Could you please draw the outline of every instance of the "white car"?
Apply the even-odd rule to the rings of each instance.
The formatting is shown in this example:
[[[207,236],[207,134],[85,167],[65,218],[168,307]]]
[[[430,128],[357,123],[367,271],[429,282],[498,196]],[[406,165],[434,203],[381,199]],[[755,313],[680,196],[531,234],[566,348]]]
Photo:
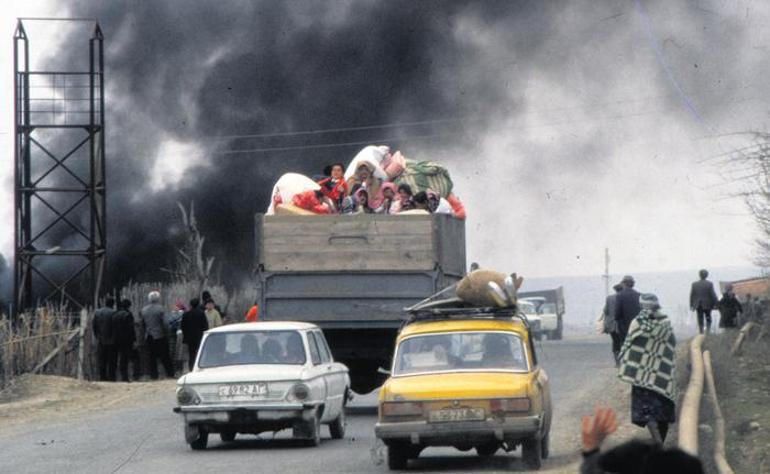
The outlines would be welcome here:
[[[525,299],[521,299],[517,301],[517,306],[520,312],[525,315],[532,333],[535,338],[539,340],[542,336],[542,320],[537,311],[535,304]]]
[[[322,332],[313,324],[294,322],[249,322],[218,327],[205,333],[193,370],[177,381],[177,406],[173,410],[183,416],[186,442],[195,450],[206,449],[209,433],[218,433],[224,442],[233,441],[238,433],[256,434],[292,428],[294,437],[303,440],[309,445],[317,446],[321,439],[321,424],[328,424],[332,438],[339,439],[344,437],[345,425],[345,406],[351,394],[348,367],[334,361]]]

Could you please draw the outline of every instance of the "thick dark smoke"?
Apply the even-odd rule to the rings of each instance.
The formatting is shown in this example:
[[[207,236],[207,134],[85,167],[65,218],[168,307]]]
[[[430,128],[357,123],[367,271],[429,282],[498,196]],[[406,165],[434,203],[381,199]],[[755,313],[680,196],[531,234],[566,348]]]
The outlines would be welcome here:
[[[371,1],[225,1],[105,2],[82,0],[71,5],[69,15],[98,17],[106,36],[110,286],[128,280],[157,278],[159,266],[169,263],[179,231],[175,202],[195,202],[200,224],[228,282],[241,283],[252,268],[254,212],[265,210],[274,180],[286,171],[317,174],[327,162],[349,160],[363,145],[227,154],[223,150],[248,150],[354,142],[386,142],[414,157],[447,162],[470,210],[468,224],[471,259],[492,255],[533,273],[592,272],[601,266],[601,257],[585,258],[588,246],[600,254],[603,246],[649,248],[647,255],[628,250],[625,264],[638,265],[655,255],[660,266],[691,264],[667,262],[696,248],[700,258],[710,258],[709,245],[683,231],[676,243],[665,241],[632,219],[618,222],[617,215],[648,215],[663,226],[698,226],[697,234],[718,237],[721,231],[712,219],[691,217],[694,202],[708,197],[702,186],[709,172],[692,165],[713,145],[697,138],[747,125],[766,112],[748,101],[761,85],[752,71],[767,71],[767,56],[754,46],[763,43],[762,28],[752,26],[754,12],[713,2]],[[326,134],[217,140],[212,137],[338,128],[447,118],[445,122]],[[171,142],[185,145],[195,166],[186,169],[180,181],[159,182],[156,166],[171,157],[164,154]],[[52,68],[76,63],[84,51],[69,44],[50,62]],[[509,203],[516,220],[501,219],[499,206],[485,206],[489,200]],[[538,235],[509,238],[511,222]],[[659,186],[677,194],[649,193]],[[651,210],[670,209],[662,215]]]
[[[253,258],[253,215],[266,207],[272,182],[287,171],[316,175],[328,162],[350,159],[362,145],[261,153],[221,154],[217,151],[392,139],[389,144],[409,150],[410,137],[438,136],[420,140],[446,147],[470,139],[454,121],[355,132],[262,139],[214,140],[210,137],[320,129],[474,116],[474,128],[495,119],[495,105],[507,98],[515,78],[502,79],[495,73],[496,63],[475,69],[476,45],[456,36],[457,23],[471,18],[498,34],[503,43],[519,28],[547,28],[550,12],[538,2],[513,6],[508,2],[108,2],[83,1],[70,8],[71,15],[98,17],[106,36],[109,215],[109,285],[117,285],[129,278],[157,278],[159,265],[171,260],[178,219],[175,201],[195,202],[199,222],[222,266],[222,276],[231,282],[240,280],[252,268],[244,263]],[[168,139],[203,146],[205,163],[186,172],[182,181],[154,191],[150,185],[159,147]],[[77,62],[82,49],[64,48],[51,67]],[[538,33],[520,44],[529,56],[537,52]],[[524,59],[507,55],[496,60],[504,62]]]

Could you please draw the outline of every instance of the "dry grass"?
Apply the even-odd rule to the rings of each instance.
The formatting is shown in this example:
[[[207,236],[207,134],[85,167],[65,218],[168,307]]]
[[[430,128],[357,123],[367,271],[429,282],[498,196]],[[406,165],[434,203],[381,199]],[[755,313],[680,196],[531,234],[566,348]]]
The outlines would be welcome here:
[[[77,349],[79,342],[76,337],[67,343],[68,336],[79,327],[79,314],[58,310],[50,305],[21,315],[13,327],[7,317],[0,318],[0,388],[6,387],[15,376],[32,371],[44,358],[58,347],[63,346],[62,350],[42,369],[41,373],[74,376],[77,370]],[[86,374],[90,373],[93,364],[89,358],[84,367]],[[90,352],[90,337],[85,340],[87,354]]]

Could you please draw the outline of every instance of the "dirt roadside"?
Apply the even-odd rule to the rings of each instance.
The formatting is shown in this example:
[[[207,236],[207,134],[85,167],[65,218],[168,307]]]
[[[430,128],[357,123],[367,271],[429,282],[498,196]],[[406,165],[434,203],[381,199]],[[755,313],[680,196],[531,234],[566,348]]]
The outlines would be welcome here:
[[[130,407],[164,400],[174,393],[175,380],[169,379],[153,382],[117,383],[81,381],[71,378],[47,375],[24,375],[14,380],[11,385],[0,392],[0,423],[3,427],[2,435],[8,435],[22,428],[27,429],[39,423],[63,422],[81,416],[88,416],[120,407]]]
[[[763,341],[755,341],[756,333],[751,336],[738,356],[731,356],[730,349],[737,335],[736,331],[709,337],[703,347],[711,352],[717,394],[726,425],[726,442],[727,460],[736,473],[770,474],[770,337],[766,336]],[[714,428],[713,413],[708,397],[705,393],[701,403],[699,439],[701,455],[708,473],[717,473],[713,461]]]

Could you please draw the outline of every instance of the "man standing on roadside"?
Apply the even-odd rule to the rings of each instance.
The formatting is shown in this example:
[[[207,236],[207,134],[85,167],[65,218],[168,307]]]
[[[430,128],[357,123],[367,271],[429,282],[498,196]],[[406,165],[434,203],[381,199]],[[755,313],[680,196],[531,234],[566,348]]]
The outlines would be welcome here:
[[[188,369],[192,371],[195,361],[200,343],[204,332],[209,329],[208,322],[206,315],[199,305],[199,301],[196,297],[190,300],[190,309],[182,315],[181,328],[183,335],[183,340],[188,348]]]
[[[167,377],[174,377],[174,371],[170,358],[168,341],[166,335],[167,330],[166,326],[165,311],[162,305],[160,305],[160,293],[157,291],[153,291],[148,294],[148,304],[141,309],[140,313],[140,317],[144,325],[145,331],[145,339],[148,343],[150,354],[150,376],[153,380],[157,380],[159,375],[157,365],[158,359],[160,359]]]
[[[98,343],[98,356],[100,380],[105,381],[116,381],[116,376],[117,354],[115,344],[115,334],[113,317],[115,313],[115,302],[114,298],[108,296],[105,300],[105,306],[95,311],[92,326],[93,333]]]
[[[614,293],[607,296],[605,306],[603,311],[604,321],[604,325],[603,329],[605,333],[610,335],[612,340],[612,350],[616,366],[618,366],[619,362],[618,356],[622,343],[620,335],[618,331],[618,325],[615,318],[616,312],[616,306],[618,295],[624,287],[622,284],[617,284],[613,286]]]
[[[708,271],[704,269],[699,271],[700,280],[692,283],[690,297],[690,304],[691,310],[696,312],[699,329],[699,334],[709,333],[711,329],[711,321],[712,323],[711,313],[717,304],[718,300],[714,288],[713,283],[707,279],[708,275]]]
[[[635,281],[632,276],[626,274],[621,281],[622,289],[617,295],[615,306],[615,319],[617,326],[617,331],[621,347],[627,335],[630,325],[633,319],[638,315],[641,310],[640,301],[640,293],[634,290]]]

